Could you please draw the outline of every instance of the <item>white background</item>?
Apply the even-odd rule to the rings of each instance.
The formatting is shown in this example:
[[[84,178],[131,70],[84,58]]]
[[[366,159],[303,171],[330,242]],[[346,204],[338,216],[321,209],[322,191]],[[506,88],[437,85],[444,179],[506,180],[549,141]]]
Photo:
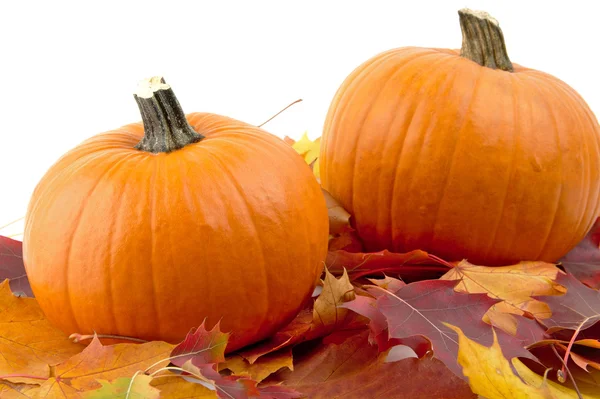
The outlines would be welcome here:
[[[598,66],[600,34],[596,1],[463,0],[417,1],[256,1],[102,1],[93,3],[88,1],[1,1],[0,11],[0,226],[24,215],[31,192],[48,167],[65,152],[90,136],[140,119],[132,94],[139,79],[161,74],[173,88],[186,112],[201,111],[220,113],[255,124],[261,123],[289,103],[299,98],[305,99],[264,127],[282,138],[285,134],[298,139],[306,129],[312,139],[318,137],[330,101],[341,82],[356,66],[381,51],[402,46],[459,48],[462,40],[456,11],[463,7],[488,11],[499,21],[504,33],[509,54],[513,62],[550,73],[564,80],[584,97],[596,115],[600,115],[600,80]],[[22,222],[0,229],[0,234],[21,238]]]

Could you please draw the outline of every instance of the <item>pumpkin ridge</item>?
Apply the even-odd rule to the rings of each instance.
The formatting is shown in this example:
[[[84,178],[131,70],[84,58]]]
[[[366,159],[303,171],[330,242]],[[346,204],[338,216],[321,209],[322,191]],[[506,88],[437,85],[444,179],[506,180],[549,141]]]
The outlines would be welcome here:
[[[402,251],[406,244],[405,239],[401,237],[395,237],[393,232],[401,230],[395,217],[398,202],[392,200],[395,196],[396,189],[399,182],[398,176],[401,162],[405,153],[405,145],[406,139],[410,132],[414,122],[416,113],[423,105],[424,101],[421,99],[418,104],[412,100],[409,101],[409,106],[404,108],[406,110],[410,109],[410,120],[404,116],[408,121],[402,124],[403,137],[399,152],[396,158],[397,164],[393,172],[391,180],[392,184],[388,219],[392,233],[391,242],[396,241],[396,245],[390,245],[395,251]],[[452,64],[455,57],[442,58],[438,63],[428,63],[429,68],[423,68],[411,78],[419,77],[435,69],[441,65]],[[443,83],[440,83],[440,87],[445,87],[452,84],[450,77],[456,76],[448,73]],[[424,136],[418,151],[422,151],[425,138]],[[394,124],[395,118],[388,127],[392,128]],[[420,157],[417,154],[414,158],[418,161]],[[407,190],[410,192],[414,192],[412,187]],[[415,184],[414,178],[410,186]],[[407,111],[404,115],[409,114]],[[455,69],[452,71],[456,73]],[[378,225],[380,224],[378,219]]]
[[[478,91],[479,83],[486,69],[479,69],[477,77],[474,82],[473,87],[466,110],[462,113],[463,119],[457,134],[457,140],[456,140],[450,157],[451,161],[447,169],[448,171],[445,175],[443,191],[439,198],[437,210],[435,211],[436,215],[433,219],[435,222],[432,231],[430,243],[436,241],[436,236],[439,230],[438,225],[440,219],[440,215],[448,189],[453,171],[458,149],[461,142],[465,135],[464,133],[465,127],[469,119],[470,111]]]
[[[108,168],[102,172],[88,192],[79,208],[78,215],[74,218],[75,226],[71,228],[71,236],[66,240],[67,246],[65,260],[65,275],[64,279],[65,283],[65,293],[68,303],[69,312],[75,325],[79,331],[82,331],[80,321],[75,316],[72,294],[72,290],[70,289],[69,274],[72,253],[73,241],[81,224],[82,217],[86,210],[88,202],[104,178],[117,166],[123,161],[123,159],[119,159]],[[114,156],[119,154],[113,151],[110,158],[113,158]],[[99,159],[102,154],[97,154]],[[104,160],[109,157],[104,155]],[[89,159],[84,165],[91,161]]]
[[[359,68],[355,70],[357,74],[353,79],[341,88],[342,95],[339,97],[345,100],[343,109],[336,109],[336,112],[332,116],[332,120],[340,119],[343,120],[346,116],[346,114],[355,98],[358,95],[355,91],[348,99],[347,96],[348,89],[353,86],[361,86],[363,81],[368,80],[371,73],[378,69],[381,65],[385,65],[385,63],[389,58],[393,58],[395,55],[391,50],[389,53],[374,60],[370,63],[362,68]],[[353,153],[355,157],[354,165],[352,169],[348,174],[353,177],[355,173],[357,148],[360,135],[354,143],[342,142],[342,148],[340,149],[340,153]],[[354,196],[352,192],[349,198],[349,204],[341,204],[348,209],[354,209]],[[332,163],[335,163],[337,151],[331,154],[327,154],[332,158]],[[355,129],[359,132],[364,122],[364,116],[362,121]],[[336,137],[334,136],[333,148],[337,148]],[[350,148],[351,143],[353,145],[354,151],[346,151],[346,148]],[[365,111],[365,115],[369,112]]]
[[[497,245],[496,240],[497,240],[498,232],[504,221],[506,210],[506,203],[511,193],[510,187],[513,185],[513,180],[515,177],[515,161],[520,141],[521,128],[518,122],[520,114],[516,95],[517,87],[520,87],[520,82],[514,78],[515,74],[508,74],[509,80],[513,89],[511,97],[513,104],[513,142],[510,163],[510,174],[509,172],[505,188],[505,194],[500,207],[500,216],[494,228],[494,232],[486,250],[483,251],[483,257],[487,258],[489,254]]]
[[[365,80],[370,80],[373,74],[382,69],[386,72],[382,78],[381,88],[371,100],[371,105],[365,110],[361,120],[357,125],[356,130],[358,133],[354,145],[353,153],[354,157],[353,165],[350,174],[352,178],[351,189],[351,202],[350,209],[353,209],[356,214],[359,207],[355,207],[356,202],[357,184],[357,178],[361,178],[361,173],[357,173],[357,167],[360,144],[361,139],[364,135],[364,128],[366,123],[370,118],[376,104],[383,93],[383,89],[400,71],[404,69],[409,65],[418,61],[427,56],[433,56],[428,52],[422,52],[391,71],[384,63],[384,59],[380,59],[376,67],[364,76]],[[394,52],[391,56],[397,56]],[[375,228],[377,231],[378,227],[376,224]],[[362,215],[355,215],[362,218]],[[381,68],[382,65],[387,68]],[[352,103],[351,99],[348,103]],[[414,75],[418,76],[419,74]]]
[[[155,232],[156,230],[156,210],[157,206],[156,193],[157,183],[156,183],[159,165],[162,160],[162,157],[156,157],[153,165],[153,169],[149,184],[150,194],[147,198],[148,204],[147,208],[150,212],[148,219],[149,220],[151,249],[149,252],[149,259],[148,263],[149,267],[149,279],[151,283],[152,289],[151,301],[154,312],[155,325],[157,330],[156,332],[159,336],[163,335],[161,317],[160,307],[156,298],[158,293],[155,260],[155,251],[157,240]]]

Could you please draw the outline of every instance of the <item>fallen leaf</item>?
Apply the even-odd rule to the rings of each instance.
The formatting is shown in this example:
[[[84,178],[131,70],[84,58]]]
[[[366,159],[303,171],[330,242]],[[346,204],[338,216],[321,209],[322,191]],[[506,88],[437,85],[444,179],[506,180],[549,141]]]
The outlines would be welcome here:
[[[160,391],[156,388],[151,386],[152,376],[142,374],[137,375],[133,378],[123,377],[118,378],[112,381],[102,380],[98,380],[102,387],[96,390],[85,392],[81,397],[85,399],[105,399],[109,398],[120,399],[156,399],[160,398]]]
[[[567,290],[555,281],[560,270],[553,264],[542,262],[524,262],[514,265],[499,267],[476,266],[466,261],[462,261],[455,267],[447,272],[440,280],[459,280],[454,291],[466,293],[484,293],[492,298],[501,300],[506,306],[500,307],[500,303],[494,306],[497,310],[501,308],[503,312],[521,315],[526,312],[540,319],[549,317],[551,313],[549,307],[543,302],[533,299],[532,296],[548,295],[563,295]]]
[[[34,297],[25,271],[22,255],[22,242],[8,238],[9,237],[0,236],[0,281],[7,279],[10,281],[10,287],[13,292],[21,294],[24,296]]]
[[[194,359],[192,358],[182,365],[182,369],[190,373],[195,377],[199,377],[199,381],[203,381],[208,383],[214,387],[219,398],[242,399],[246,399],[250,397],[260,397],[260,392],[257,386],[257,382],[248,378],[233,376],[226,376],[219,373],[215,368],[216,364],[205,364],[197,365],[193,364]]]
[[[482,320],[483,316],[490,307],[498,301],[485,294],[466,294],[453,291],[457,281],[432,280],[412,283],[401,288],[394,294],[377,287],[385,294],[377,298],[378,307],[387,320],[390,337],[401,339],[416,335],[426,336],[431,343],[434,355],[459,376],[463,375],[456,361],[458,350],[458,337],[454,330],[447,328],[446,323],[461,327],[468,336],[483,344],[491,343],[493,336],[493,328]],[[508,334],[501,332],[500,337],[504,350],[513,357],[535,358],[529,352],[522,347],[520,342]]]
[[[550,333],[563,329],[578,330],[585,330],[600,321],[600,292],[588,287],[571,275],[562,273],[557,276],[557,282],[566,288],[567,292],[563,295],[559,296],[541,296],[536,298],[548,304],[552,313],[551,317],[539,320],[547,328]]]
[[[219,364],[219,371],[227,369],[231,371],[234,375],[241,376],[246,376],[258,382],[260,382],[272,374],[283,368],[293,369],[292,347],[287,347],[278,351],[263,356],[251,364],[246,359],[239,355],[234,355],[226,359],[225,362]]]
[[[379,354],[377,348],[368,344],[368,331],[364,329],[361,333],[348,336],[341,342],[335,337],[319,342],[307,342],[294,349],[295,362],[294,371],[282,370],[272,379],[294,388],[311,399],[354,398],[377,398],[384,399],[407,398],[466,398],[476,398],[464,381],[454,375],[438,360],[429,358],[421,359],[408,358],[400,361],[385,363],[386,353]]]
[[[318,180],[320,176],[318,159],[320,151],[320,144],[321,138],[319,137],[312,142],[308,137],[307,132],[304,132],[302,136],[299,140],[292,144],[292,148],[294,148],[299,154],[303,156],[304,160],[313,168],[313,172]]]
[[[0,397],[3,399],[22,399],[31,397],[27,392],[40,386],[38,385],[18,383],[12,383],[8,381],[4,380],[0,380]]]
[[[45,317],[37,302],[34,298],[16,297],[11,291],[8,280],[4,280],[0,285],[0,376],[13,382],[27,382],[38,383],[40,382],[26,377],[8,377],[12,375],[31,376],[43,378],[49,377],[50,373],[49,365],[57,364],[82,351],[84,347],[69,340],[68,336],[50,324]]]
[[[354,287],[351,283],[345,270],[340,278],[336,279],[326,268],[322,291],[315,301],[313,308],[313,324],[310,329],[321,329],[326,331],[322,334],[326,334],[347,323],[347,317],[354,313],[338,305],[355,299]]]
[[[79,397],[82,392],[102,387],[98,380],[104,380],[111,381],[124,376],[132,376],[139,371],[143,371],[152,366],[167,365],[173,345],[159,341],[155,341],[142,344],[119,344],[107,346],[102,345],[96,336],[82,352],[55,366],[52,373],[53,377],[44,382],[35,393],[41,397],[51,397],[61,392],[67,393],[64,397]]]
[[[600,240],[600,217],[583,240],[559,261],[563,268],[579,280],[590,287],[596,289],[600,289],[600,250],[599,246]]]
[[[218,398],[216,391],[208,388],[200,384],[192,383],[179,376],[168,376],[156,378],[151,382],[151,385],[160,390],[160,399],[214,399]]]
[[[526,383],[514,373],[509,362],[504,356],[502,349],[494,331],[492,345],[488,347],[466,337],[460,328],[449,324],[445,325],[457,333],[459,342],[458,361],[464,374],[468,379],[472,391],[488,399],[503,399],[507,398],[522,399],[573,398],[577,396],[566,396],[563,392],[545,384]],[[522,364],[516,359],[516,364]],[[573,395],[577,394],[571,391]]]
[[[172,363],[180,367],[185,363],[191,360],[193,364],[197,366],[217,364],[225,361],[225,351],[229,336],[229,333],[224,333],[220,331],[219,322],[208,332],[205,327],[205,321],[198,328],[194,328],[188,333],[183,341],[174,348],[171,354],[170,359]]]
[[[350,224],[350,219],[351,215],[344,209],[338,201],[329,194],[326,190],[322,188],[322,191],[325,198],[328,210],[329,220],[329,231],[331,235],[337,235],[354,230]]]
[[[326,264],[330,272],[335,275],[341,275],[346,268],[351,281],[366,276],[376,276],[384,274],[394,274],[399,275],[404,279],[410,281],[414,279],[438,278],[452,268],[452,265],[438,258],[423,251],[417,250],[406,253],[393,253],[386,250],[377,252],[367,253],[358,253],[341,250],[329,251],[326,260]]]

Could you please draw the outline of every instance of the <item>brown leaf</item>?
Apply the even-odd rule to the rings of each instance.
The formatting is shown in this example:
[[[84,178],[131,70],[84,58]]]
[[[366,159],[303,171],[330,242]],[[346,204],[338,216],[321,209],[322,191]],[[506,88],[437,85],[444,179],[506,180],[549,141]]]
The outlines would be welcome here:
[[[427,358],[419,360],[411,358],[389,363],[385,362],[386,353],[379,354],[377,348],[368,344],[368,331],[364,330],[360,333],[339,338],[337,332],[319,342],[308,342],[294,349],[295,359],[294,372],[286,370],[280,371],[273,380],[283,381],[284,385],[292,387],[312,399],[327,398],[379,398],[383,399],[406,398],[476,398],[465,382],[455,376],[436,359]]]
[[[0,236],[0,281],[4,281],[5,279],[9,279],[11,289],[14,293],[18,293],[23,296],[34,297],[25,271],[22,255],[22,242],[8,238],[9,237]]]
[[[326,190],[322,188],[328,210],[329,220],[329,231],[331,235],[338,235],[347,232],[354,231],[350,224],[350,219],[351,215],[344,209],[338,201],[329,194]]]
[[[350,282],[347,273],[344,271],[341,277],[337,279],[325,268],[325,277],[322,291],[315,301],[313,308],[313,330],[320,329],[330,332],[346,323],[348,314],[353,314],[347,309],[338,306],[355,298],[354,287]]]
[[[260,382],[272,374],[283,368],[287,368],[293,371],[293,364],[292,351],[291,347],[286,347],[276,352],[270,353],[261,357],[251,364],[244,358],[238,354],[227,358],[225,362],[219,364],[219,371],[227,369],[231,371],[234,375],[248,377],[258,382]]]
[[[45,378],[49,377],[50,370],[49,365],[57,364],[82,351],[84,346],[71,342],[65,334],[51,325],[45,317],[34,298],[16,297],[11,291],[8,280],[4,280],[0,285],[0,376],[15,375],[27,375]],[[38,381],[23,377],[3,377],[13,382],[25,382],[40,383]]]

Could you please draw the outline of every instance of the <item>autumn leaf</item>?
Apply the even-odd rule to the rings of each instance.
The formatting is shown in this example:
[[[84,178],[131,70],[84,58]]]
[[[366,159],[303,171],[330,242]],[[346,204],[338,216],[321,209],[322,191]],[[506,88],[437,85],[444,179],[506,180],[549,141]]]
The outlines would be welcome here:
[[[216,391],[208,388],[203,385],[189,382],[181,377],[182,376],[172,376],[168,376],[156,378],[152,380],[151,385],[159,390],[161,399],[217,399],[218,397]]]
[[[237,376],[248,377],[255,381],[260,382],[272,374],[283,368],[293,369],[292,347],[287,347],[280,350],[263,356],[258,359],[252,364],[240,355],[234,355],[227,358],[224,362],[219,364],[219,371],[227,369]]]
[[[276,374],[272,381],[278,381],[307,395],[310,399],[351,398],[378,398],[383,399],[406,398],[476,398],[464,381],[454,375],[438,360],[429,358],[421,359],[406,359],[396,362],[386,362],[386,353],[381,353],[373,346],[368,343],[368,332],[366,329],[356,334],[348,336],[337,332],[316,342],[306,342],[294,349],[295,364],[293,372],[285,369]]]
[[[313,329],[323,329],[330,332],[346,323],[348,315],[353,313],[346,309],[338,306],[355,298],[354,287],[350,282],[347,274],[345,271],[338,280],[325,268],[325,278],[322,292],[317,298],[313,307]]]
[[[318,159],[320,151],[320,143],[321,139],[320,137],[312,141],[308,138],[307,132],[304,132],[301,138],[297,141],[292,144],[292,148],[294,148],[299,154],[303,156],[304,160],[313,168],[313,172],[318,179],[320,178],[319,165]]]
[[[546,381],[536,381],[530,380],[526,383],[514,373],[509,362],[504,356],[503,351],[494,331],[492,346],[486,346],[467,338],[460,328],[452,325],[445,324],[458,335],[459,349],[457,358],[464,374],[468,379],[472,391],[488,399],[499,399],[512,398],[519,399],[576,398],[576,391],[564,392],[551,385]],[[528,377],[532,376],[525,373],[526,367],[518,367],[523,364],[515,358],[513,364],[518,368],[519,374],[523,373]]]
[[[160,391],[156,388],[151,386],[152,377],[148,375],[137,375],[133,378],[121,377],[110,382],[102,379],[97,381],[103,386],[96,390],[85,392],[82,396],[83,399],[105,399],[109,398],[120,399],[156,399],[160,398]]]
[[[10,281],[10,287],[13,292],[25,296],[34,297],[25,271],[22,255],[22,242],[8,238],[9,237],[0,236],[0,281],[7,279]]]
[[[17,383],[12,383],[8,381],[4,380],[0,380],[0,398],[5,399],[22,399],[30,397],[27,392],[33,389],[38,387],[40,385]]]
[[[385,295],[378,296],[377,300],[379,309],[387,319],[389,334],[391,338],[401,339],[415,335],[421,335],[427,337],[432,345],[434,356],[444,362],[447,367],[458,375],[463,376],[456,362],[458,347],[458,337],[454,331],[446,327],[446,323],[462,327],[470,337],[484,344],[492,341],[492,328],[481,319],[486,312],[498,300],[489,297],[485,294],[466,294],[453,291],[457,281],[432,280],[412,283],[401,288],[394,294],[379,288]],[[533,359],[533,355],[523,348],[519,341],[507,334],[502,333],[500,337],[503,347],[512,358],[517,356]]]
[[[224,333],[220,331],[220,327],[218,322],[209,332],[205,329],[205,321],[197,328],[193,329],[187,334],[185,339],[173,349],[170,358],[171,362],[180,367],[185,363],[191,360],[193,364],[197,366],[211,364],[217,364],[225,361],[225,351],[229,336],[229,333]]]
[[[414,279],[419,280],[426,278],[426,277],[437,278],[445,273],[453,266],[440,259],[421,250],[417,250],[406,253],[393,253],[386,250],[377,252],[367,253],[355,253],[342,250],[328,251],[326,264],[330,272],[335,275],[341,275],[346,268],[351,281],[366,276],[375,276],[383,274],[397,274],[410,281]]]
[[[82,392],[101,388],[100,380],[112,381],[121,377],[132,376],[139,371],[143,371],[147,368],[161,364],[166,365],[173,345],[159,341],[155,341],[142,344],[120,344],[105,346],[101,344],[98,338],[94,337],[91,343],[81,352],[53,367],[52,373],[53,377],[42,383],[35,393],[41,397],[52,397],[62,392],[68,393],[65,397],[76,396]]]
[[[600,289],[600,218],[598,218],[595,223],[586,236],[580,243],[559,261],[563,268],[579,280],[590,287],[596,289]]]
[[[47,378],[50,374],[49,365],[57,364],[82,351],[83,345],[72,343],[63,332],[57,329],[48,322],[35,299],[23,297],[16,297],[11,291],[8,280],[4,280],[0,285],[0,374],[1,378],[15,382],[38,382],[22,376],[32,376],[40,378]],[[22,377],[9,377],[18,375]]]
[[[557,276],[557,282],[566,288],[567,292],[563,295],[559,296],[541,296],[536,298],[548,304],[552,313],[551,317],[539,321],[548,328],[548,332],[555,332],[560,329],[585,330],[600,321],[600,292],[588,287],[571,275],[562,273]]]
[[[329,220],[329,231],[331,235],[336,235],[355,230],[351,227],[350,220],[351,216],[341,205],[338,201],[329,194],[326,190],[322,188],[322,191],[325,198],[328,210]]]

